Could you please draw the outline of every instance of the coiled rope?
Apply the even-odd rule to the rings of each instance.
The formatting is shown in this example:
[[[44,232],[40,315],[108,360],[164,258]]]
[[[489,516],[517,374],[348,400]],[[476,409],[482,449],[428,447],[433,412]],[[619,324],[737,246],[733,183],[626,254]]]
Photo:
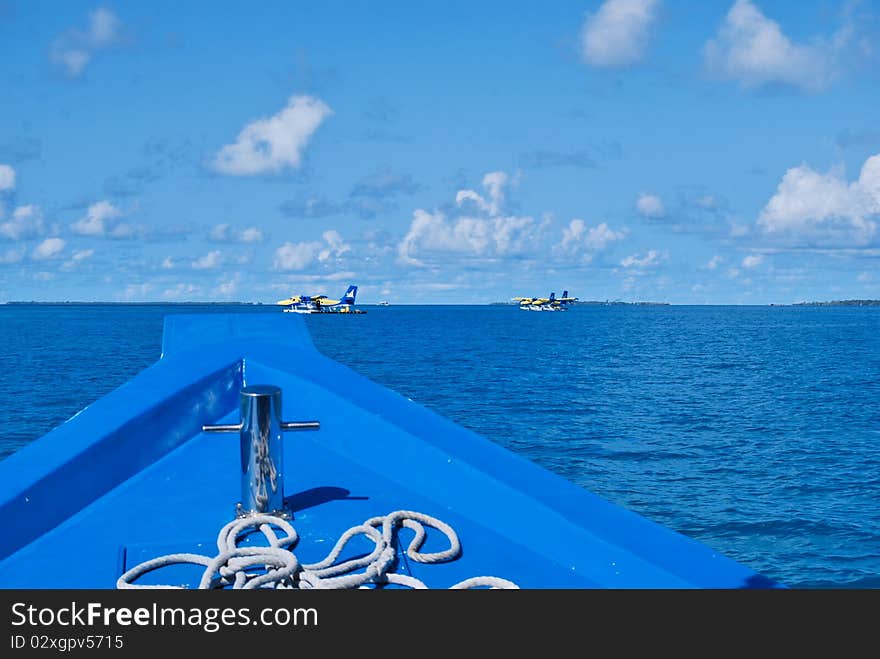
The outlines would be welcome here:
[[[374,517],[347,530],[323,560],[308,564],[300,563],[293,550],[299,539],[297,532],[288,521],[274,515],[253,515],[229,522],[220,530],[217,540],[218,553],[212,557],[198,554],[182,553],[166,555],[146,561],[126,571],[117,581],[117,589],[182,588],[186,586],[160,585],[139,585],[134,582],[145,574],[157,569],[177,564],[191,564],[204,566],[198,589],[224,588],[230,586],[235,589],[274,588],[315,589],[348,589],[391,584],[417,589],[426,589],[428,585],[414,577],[393,572],[397,555],[394,544],[395,530],[400,526],[414,531],[415,535],[406,550],[406,555],[415,562],[429,564],[447,562],[455,559],[461,554],[461,545],[454,528],[438,519],[419,512],[400,510],[385,515]],[[517,589],[518,585],[506,579],[490,576],[476,576],[454,584],[451,589],[489,588],[494,589]],[[337,562],[349,541],[361,535],[374,543],[374,547],[369,554]],[[443,551],[426,553],[419,551],[427,536],[426,526],[444,533],[450,546]],[[238,542],[256,531],[261,532],[269,544],[265,546],[239,546]],[[276,528],[285,534],[279,537]]]

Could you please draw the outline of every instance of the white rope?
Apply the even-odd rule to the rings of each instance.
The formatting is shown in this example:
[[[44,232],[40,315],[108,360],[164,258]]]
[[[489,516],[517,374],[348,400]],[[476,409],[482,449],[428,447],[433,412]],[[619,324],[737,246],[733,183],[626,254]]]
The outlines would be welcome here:
[[[392,584],[423,590],[428,586],[416,577],[392,572],[397,555],[394,545],[396,528],[401,527],[413,530],[414,537],[404,552],[414,562],[431,564],[455,560],[461,554],[461,545],[454,528],[438,519],[419,512],[400,510],[384,516],[374,517],[345,531],[324,560],[309,564],[301,564],[293,550],[299,539],[296,530],[287,520],[271,515],[253,515],[229,522],[220,530],[217,540],[218,553],[213,557],[187,553],[171,554],[146,561],[126,571],[117,581],[118,589],[184,588],[170,585],[139,585],[134,582],[149,571],[176,564],[193,564],[205,567],[199,585],[200,589],[231,587],[235,589],[271,588],[332,589],[366,588],[370,585]],[[452,585],[452,589],[490,588],[495,589],[517,589],[517,584],[503,578],[479,575]],[[349,542],[361,535],[375,545],[368,554],[337,562]],[[426,526],[446,535],[450,547],[442,551],[426,553],[419,551],[427,538]],[[259,530],[268,542],[267,546],[239,546],[239,541]]]

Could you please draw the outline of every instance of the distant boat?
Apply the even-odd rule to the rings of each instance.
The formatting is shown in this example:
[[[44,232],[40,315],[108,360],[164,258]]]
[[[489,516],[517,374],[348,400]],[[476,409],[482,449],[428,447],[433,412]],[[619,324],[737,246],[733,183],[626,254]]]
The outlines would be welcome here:
[[[390,305],[389,301],[385,300],[383,300],[378,303],[378,306],[388,306]]]

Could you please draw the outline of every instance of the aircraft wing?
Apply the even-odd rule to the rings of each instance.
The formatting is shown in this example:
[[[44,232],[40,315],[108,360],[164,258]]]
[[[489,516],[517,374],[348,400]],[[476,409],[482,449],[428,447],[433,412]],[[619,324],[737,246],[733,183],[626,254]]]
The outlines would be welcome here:
[[[321,306],[333,306],[339,304],[340,300],[334,300],[330,299],[325,296],[321,296],[320,301]]]
[[[279,305],[288,305],[295,304],[301,301],[301,296],[292,297],[277,301],[276,304]]]

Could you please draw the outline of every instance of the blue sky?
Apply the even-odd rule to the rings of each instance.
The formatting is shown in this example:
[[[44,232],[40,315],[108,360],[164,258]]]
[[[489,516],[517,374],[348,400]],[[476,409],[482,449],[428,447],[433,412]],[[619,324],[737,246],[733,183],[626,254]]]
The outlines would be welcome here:
[[[482,303],[566,289],[582,299],[737,304],[880,297],[880,2],[607,0],[602,2],[291,3],[180,3],[0,2],[0,300],[273,301],[297,293],[339,295],[349,283],[359,284],[359,302]]]

